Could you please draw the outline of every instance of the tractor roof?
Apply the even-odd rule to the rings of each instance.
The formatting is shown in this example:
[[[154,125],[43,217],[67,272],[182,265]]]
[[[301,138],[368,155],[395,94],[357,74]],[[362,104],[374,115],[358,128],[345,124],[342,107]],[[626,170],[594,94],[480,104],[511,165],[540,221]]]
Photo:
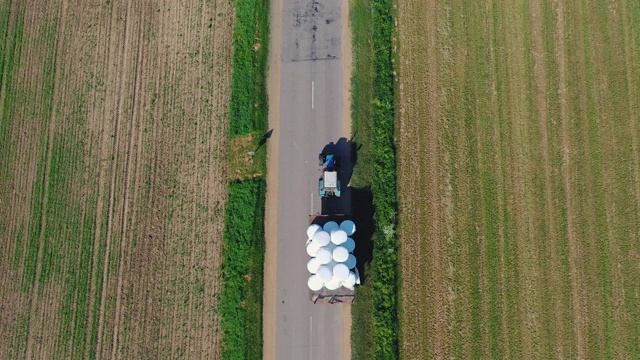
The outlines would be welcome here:
[[[324,187],[327,188],[337,188],[337,172],[335,171],[325,171],[324,174]]]

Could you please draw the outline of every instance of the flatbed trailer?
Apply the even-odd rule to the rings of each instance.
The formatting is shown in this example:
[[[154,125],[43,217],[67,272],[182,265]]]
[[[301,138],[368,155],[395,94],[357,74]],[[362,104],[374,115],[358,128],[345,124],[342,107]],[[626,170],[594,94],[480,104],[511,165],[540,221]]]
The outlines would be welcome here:
[[[350,304],[354,302],[355,298],[355,290],[349,289],[343,286],[335,290],[329,290],[323,287],[320,291],[309,291],[310,300],[315,304],[336,304],[343,303]],[[330,221],[334,221],[339,224],[345,220],[351,220],[350,216],[343,214],[331,214],[327,215],[309,215],[309,225],[315,224],[323,226]]]

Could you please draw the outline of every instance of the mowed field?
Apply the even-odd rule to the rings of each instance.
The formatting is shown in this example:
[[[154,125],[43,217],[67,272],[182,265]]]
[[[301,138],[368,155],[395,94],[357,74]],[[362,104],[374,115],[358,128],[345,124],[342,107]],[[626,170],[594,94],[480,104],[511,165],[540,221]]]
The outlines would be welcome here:
[[[640,3],[633,1],[569,0],[497,1],[447,0],[432,2],[412,0],[398,2],[399,59],[398,169],[401,257],[401,356],[406,359],[452,358],[625,359],[640,358],[640,87]]]
[[[197,1],[96,1],[90,0],[0,1],[0,358],[103,358],[120,359],[219,358],[220,328],[215,303],[220,290],[219,270],[227,180],[224,159],[227,140],[233,6],[227,0]]]

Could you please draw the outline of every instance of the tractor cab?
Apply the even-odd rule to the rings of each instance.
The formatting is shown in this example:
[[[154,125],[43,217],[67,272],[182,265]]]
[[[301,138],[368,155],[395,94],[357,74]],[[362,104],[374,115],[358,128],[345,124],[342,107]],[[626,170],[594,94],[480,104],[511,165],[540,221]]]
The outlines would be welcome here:
[[[337,157],[333,154],[329,154],[325,156],[320,154],[319,158],[319,162],[320,166],[326,166],[323,170],[323,176],[319,180],[319,196],[333,196],[340,197],[341,193],[341,185],[338,179],[338,175],[336,167]]]

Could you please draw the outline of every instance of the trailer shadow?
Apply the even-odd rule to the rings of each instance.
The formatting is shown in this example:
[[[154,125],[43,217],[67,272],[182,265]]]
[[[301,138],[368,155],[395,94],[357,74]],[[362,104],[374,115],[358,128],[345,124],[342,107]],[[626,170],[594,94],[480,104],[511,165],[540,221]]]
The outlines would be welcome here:
[[[357,260],[357,266],[361,279],[361,284],[365,282],[367,276],[366,271],[373,257],[373,235],[375,231],[373,199],[370,188],[351,188],[351,198],[353,211],[352,218],[358,230],[352,236],[356,244],[354,251],[354,255]]]

